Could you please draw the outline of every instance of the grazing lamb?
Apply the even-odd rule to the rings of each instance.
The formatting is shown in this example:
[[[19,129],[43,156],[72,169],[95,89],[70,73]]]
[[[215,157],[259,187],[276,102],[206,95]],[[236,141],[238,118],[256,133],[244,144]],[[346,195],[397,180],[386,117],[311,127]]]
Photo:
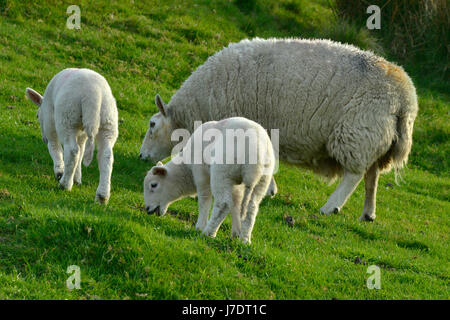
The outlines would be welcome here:
[[[62,189],[71,190],[73,183],[81,184],[81,161],[87,167],[92,160],[95,146],[93,141],[97,141],[98,152],[97,156],[100,173],[100,180],[96,195],[96,200],[106,204],[110,196],[110,183],[113,164],[113,148],[118,135],[118,114],[115,100],[108,84],[104,77],[91,70],[70,68],[62,71],[55,75],[47,86],[43,97],[37,92],[30,88],[26,88],[26,96],[39,107],[37,114],[40,123],[43,141],[47,144],[49,152],[54,162],[54,172]],[[64,152],[61,146],[61,142],[64,146]]]
[[[192,74],[175,94],[166,106],[157,94],[156,103],[160,112],[151,117],[149,128],[141,148],[141,156],[156,160],[168,156],[176,141],[171,141],[171,133],[175,128],[187,128],[192,131],[194,120],[209,120],[240,116],[256,121],[266,129],[279,129],[279,155],[281,159],[308,168],[333,180],[343,174],[343,180],[320,211],[327,215],[340,210],[361,180],[365,176],[366,196],[361,220],[375,220],[375,199],[379,174],[392,168],[399,169],[406,164],[412,143],[413,126],[418,110],[415,87],[403,69],[370,52],[328,40],[282,39],[253,39],[233,44],[212,56]]]
[[[275,158],[271,141],[266,131],[259,124],[244,118],[237,117],[218,121],[206,122],[195,130],[180,153],[176,155],[165,166],[160,162],[147,173],[144,182],[144,196],[146,209],[149,214],[156,212],[160,216],[165,214],[169,205],[180,198],[197,194],[199,203],[199,214],[196,228],[203,231],[207,236],[215,236],[228,211],[231,211],[232,225],[232,236],[238,236],[246,243],[251,243],[251,235],[258,209],[272,178],[275,164]],[[244,129],[245,135],[249,134],[248,148],[240,148],[235,144],[235,140],[225,139],[229,132],[237,132]],[[212,200],[214,196],[213,211],[208,221]],[[200,161],[195,162],[195,156],[199,156]],[[215,135],[211,143],[211,133]],[[206,150],[209,150],[210,158],[208,158]]]

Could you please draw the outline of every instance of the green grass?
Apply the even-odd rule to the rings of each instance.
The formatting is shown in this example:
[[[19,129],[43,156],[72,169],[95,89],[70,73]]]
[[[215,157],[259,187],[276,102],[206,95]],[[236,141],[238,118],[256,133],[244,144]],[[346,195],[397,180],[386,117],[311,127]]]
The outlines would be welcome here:
[[[448,299],[450,210],[449,141],[449,109],[448,82],[437,82],[413,66],[407,68],[418,88],[420,111],[415,125],[414,144],[408,169],[403,172],[404,182],[396,186],[393,173],[381,177],[378,194],[377,220],[373,223],[358,222],[364,199],[364,186],[360,185],[340,214],[326,217],[317,213],[337,185],[329,186],[310,172],[282,163],[276,177],[280,193],[273,199],[264,199],[257,218],[251,247],[230,239],[230,217],[223,224],[216,239],[206,239],[194,230],[198,209],[195,199],[185,199],[174,204],[166,217],[147,216],[143,211],[143,177],[152,164],[139,161],[138,155],[149,117],[157,110],[153,103],[155,93],[160,92],[166,102],[195,68],[228,43],[250,36],[328,36],[377,50],[378,43],[364,31],[348,24],[332,29],[336,23],[326,1],[229,1],[225,0],[153,1],[81,1],[82,28],[78,31],[65,29],[67,1],[50,1],[31,5],[18,1],[2,0],[0,7],[0,299],[332,299]],[[93,203],[99,175],[96,162],[83,170],[83,185],[69,193],[58,189],[47,148],[42,142],[35,108],[24,96],[25,87],[31,87],[42,92],[53,75],[65,67],[89,67],[103,74],[109,82],[118,103],[120,122],[120,136],[114,149],[115,157],[110,204],[105,207]],[[68,265],[78,265],[81,269],[81,289],[69,291],[66,287]],[[381,266],[381,290],[369,290],[366,286],[368,265]],[[295,225],[291,228],[284,220],[285,215],[294,217]],[[362,263],[354,263],[357,256]]]

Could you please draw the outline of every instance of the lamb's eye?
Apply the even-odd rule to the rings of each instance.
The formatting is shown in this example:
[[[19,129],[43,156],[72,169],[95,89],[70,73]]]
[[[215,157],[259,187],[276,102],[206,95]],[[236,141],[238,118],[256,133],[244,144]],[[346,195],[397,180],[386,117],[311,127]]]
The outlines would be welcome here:
[[[153,128],[155,126],[155,122],[150,122],[150,128]]]
[[[156,183],[151,183],[151,188],[156,188],[158,184]]]

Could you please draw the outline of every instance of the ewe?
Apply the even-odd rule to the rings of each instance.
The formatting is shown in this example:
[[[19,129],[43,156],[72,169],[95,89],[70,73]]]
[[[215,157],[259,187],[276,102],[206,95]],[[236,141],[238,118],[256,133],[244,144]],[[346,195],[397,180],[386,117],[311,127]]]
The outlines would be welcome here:
[[[251,243],[251,235],[258,209],[273,176],[275,161],[272,144],[266,131],[259,124],[244,118],[235,117],[219,121],[206,122],[195,130],[180,153],[173,157],[171,161],[164,165],[160,162],[147,173],[144,182],[144,196],[146,209],[149,214],[155,212],[161,216],[165,214],[169,205],[180,198],[197,194],[199,205],[199,214],[196,228],[202,230],[204,234],[214,237],[226,216],[227,212],[231,211],[232,225],[232,236],[238,236],[246,243]],[[235,138],[229,139],[235,133],[238,140],[243,138],[243,144],[235,143]],[[214,202],[211,218],[208,220],[213,196]],[[246,148],[246,135],[249,142]]]
[[[191,133],[195,120],[210,121],[235,116],[241,116],[257,122],[267,129],[279,129],[279,154],[281,159],[308,168],[333,180],[343,174],[343,180],[320,211],[325,214],[339,211],[360,182],[365,176],[366,196],[361,220],[375,220],[375,199],[379,174],[392,168],[399,169],[406,164],[412,143],[413,126],[418,110],[415,87],[403,69],[370,52],[360,50],[356,47],[325,40],[283,39],[253,39],[233,44],[212,56],[189,77],[167,105],[157,96],[157,105],[160,112],[151,117],[148,130],[141,148],[141,157],[148,157],[155,161],[167,157],[177,141],[171,141],[171,133],[178,128],[187,128]]]
[[[97,156],[100,173],[100,180],[96,195],[96,200],[106,204],[110,196],[110,183],[113,164],[113,148],[118,135],[118,114],[115,100],[108,84],[104,77],[91,70],[70,68],[62,71],[55,75],[47,86],[43,97],[37,92],[30,88],[26,88],[26,96],[39,107],[37,114],[40,123],[43,141],[47,144],[49,152],[54,162],[54,172],[62,189],[71,190],[73,183],[81,184],[81,159],[86,167],[92,160],[95,146],[93,141],[97,141],[98,152]],[[61,144],[64,144],[64,160]]]

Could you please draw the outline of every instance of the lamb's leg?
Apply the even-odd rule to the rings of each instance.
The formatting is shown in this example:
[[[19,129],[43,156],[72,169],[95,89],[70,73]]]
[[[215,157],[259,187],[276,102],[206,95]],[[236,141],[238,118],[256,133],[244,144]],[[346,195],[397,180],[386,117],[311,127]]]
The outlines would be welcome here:
[[[61,189],[65,189],[69,191],[72,189],[73,184],[73,180],[75,172],[76,166],[78,162],[80,150],[76,140],[77,132],[73,131],[68,131],[64,139],[64,160],[65,166],[64,173],[61,179],[59,184]]]
[[[214,204],[212,213],[210,218],[206,226],[203,231],[204,234],[208,236],[215,237],[217,232],[219,228],[233,204],[233,200],[232,193],[234,185],[232,182],[221,176],[222,172],[220,172],[217,174],[212,173],[211,186],[212,193],[214,198]]]
[[[276,182],[273,176],[272,178],[266,193],[266,196],[272,197],[272,198],[276,195],[278,191]]]
[[[80,155],[78,161],[74,177],[74,181],[77,185],[81,185],[82,183],[82,162],[85,149],[85,145],[87,138],[86,134],[82,133],[82,134],[78,136],[77,140],[80,151]]]
[[[209,214],[211,208],[212,198],[211,191],[209,187],[209,181],[208,183],[208,187],[200,190],[198,192],[199,215],[195,228],[198,230],[203,231],[206,226],[208,222]]]
[[[237,185],[233,187],[233,192],[232,196],[233,200],[233,204],[231,210],[231,216],[232,224],[231,233],[232,237],[238,237],[240,236],[241,228],[241,206],[243,198],[244,193],[244,189],[242,185]]]
[[[59,181],[63,175],[64,171],[63,149],[62,148],[61,144],[58,139],[56,132],[49,134],[47,138],[48,140],[48,144],[47,144],[50,155],[53,161],[54,167],[54,172],[55,176],[57,179]]]
[[[267,189],[270,183],[270,176],[264,175],[257,184],[253,190],[248,203],[247,210],[245,217],[242,222],[241,232],[240,237],[243,242],[250,244],[251,242],[251,236],[260,204],[265,195]]]
[[[376,195],[378,183],[379,173],[378,163],[376,161],[369,169],[365,175],[365,201],[362,214],[359,221],[373,221],[377,215],[375,213],[376,209]]]
[[[111,177],[113,166],[114,159],[113,152],[114,139],[113,139],[108,136],[108,132],[101,130],[97,136],[97,145],[98,149],[97,154],[98,163],[100,174],[100,179],[96,194],[96,201],[102,204],[107,204],[110,197],[110,189]]]
[[[356,188],[361,180],[364,174],[356,174],[349,171],[345,170],[343,179],[336,190],[332,194],[325,205],[320,209],[321,213],[328,215],[332,213],[337,213],[342,207],[353,192]]]
[[[211,216],[211,217],[203,231],[204,234],[208,236],[215,237],[220,226],[225,218],[228,211],[228,207],[229,207],[227,202],[220,199],[217,201],[215,197],[214,202],[213,210]]]

